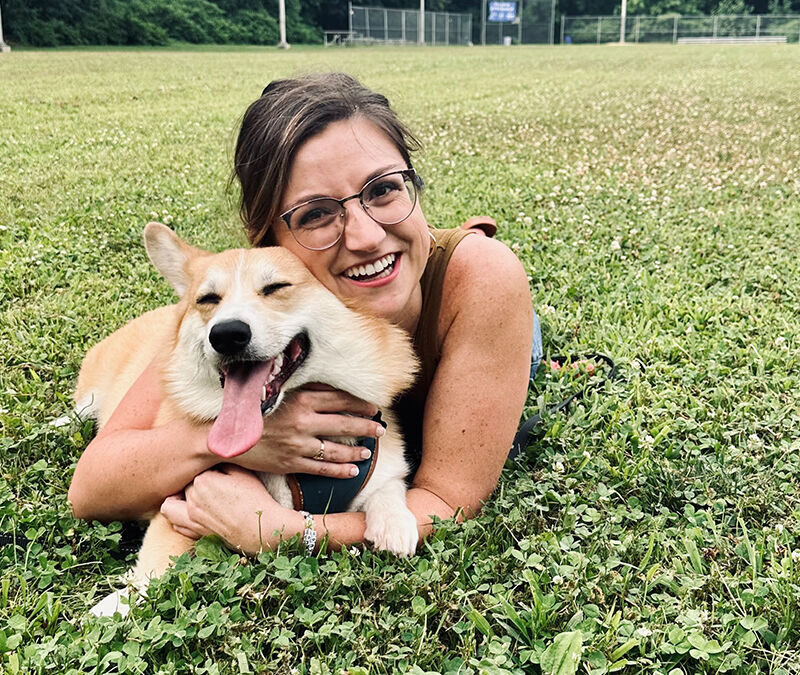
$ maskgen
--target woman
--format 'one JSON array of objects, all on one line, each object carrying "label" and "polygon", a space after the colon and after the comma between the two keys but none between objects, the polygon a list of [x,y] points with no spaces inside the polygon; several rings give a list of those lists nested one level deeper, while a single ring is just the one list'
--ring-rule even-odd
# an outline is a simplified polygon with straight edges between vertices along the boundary
[{"label": "woman", "polygon": [[[410,156],[418,144],[391,111],[388,101],[345,74],[327,74],[271,83],[245,113],[236,148],[235,173],[242,186],[241,214],[252,246],[282,245],[296,254],[320,282],[343,300],[356,300],[365,310],[392,321],[412,335],[424,368],[414,388],[399,406],[409,452],[417,466],[406,500],[418,523],[420,539],[431,533],[431,515],[441,519],[473,517],[493,490],[510,447],[526,396],[532,341],[532,311],[526,274],[509,248],[476,230],[430,231],[415,195],[422,183],[413,171]],[[307,389],[289,398],[265,423],[261,442],[222,467],[206,447],[206,432],[179,421],[154,429],[152,425],[163,394],[152,365],[135,383],[109,421],[80,457],[69,493],[76,517],[104,520],[135,518],[158,507],[180,533],[195,538],[215,532],[234,548],[253,553],[309,529],[335,547],[364,541],[365,518],[360,512],[308,516],[278,506],[252,472],[307,473],[347,478],[367,451],[326,441],[322,454],[321,436],[377,437],[381,434],[373,405],[337,391]],[[412,211],[399,222],[388,224],[370,207],[388,176],[401,176],[415,203]],[[313,231],[321,213],[327,219],[324,237]]]}]

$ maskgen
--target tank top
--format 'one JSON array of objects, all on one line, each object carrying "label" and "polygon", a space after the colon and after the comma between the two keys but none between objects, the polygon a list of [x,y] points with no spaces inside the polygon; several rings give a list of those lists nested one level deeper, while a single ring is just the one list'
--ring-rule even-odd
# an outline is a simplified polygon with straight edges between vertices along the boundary
[{"label": "tank top", "polygon": [[421,279],[422,303],[419,320],[413,339],[413,345],[420,362],[420,368],[413,386],[399,398],[394,408],[401,426],[406,445],[406,457],[411,467],[408,483],[412,480],[421,462],[423,413],[428,392],[441,356],[440,346],[438,342],[438,321],[441,307],[444,279],[448,264],[457,245],[475,230],[463,228],[430,230],[436,241],[432,243],[430,256]]}]

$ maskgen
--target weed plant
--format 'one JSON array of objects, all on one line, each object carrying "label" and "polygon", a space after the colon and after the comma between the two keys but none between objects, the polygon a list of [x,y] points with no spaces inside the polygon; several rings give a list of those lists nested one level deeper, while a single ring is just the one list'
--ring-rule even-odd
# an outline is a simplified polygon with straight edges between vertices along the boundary
[{"label": "weed plant", "polygon": [[[796,47],[640,47],[369,49],[13,52],[0,58],[0,529],[31,541],[0,549],[0,671],[8,673],[424,673],[800,673],[800,355],[800,76]],[[471,215],[490,213],[526,267],[549,355],[602,351],[615,357],[623,376],[559,415],[546,416],[526,454],[509,466],[479,517],[459,526],[444,522],[415,558],[401,560],[356,549],[305,558],[297,541],[247,561],[208,539],[158,581],[128,619],[87,619],[87,607],[114,587],[132,559],[119,550],[122,525],[74,521],[65,496],[75,463],[93,433],[91,423],[49,424],[71,410],[70,395],[82,356],[92,344],[139,313],[172,300],[171,292],[146,261],[140,234],[147,220],[161,220],[197,245],[217,249],[244,243],[228,186],[233,131],[243,110],[272,78],[329,68],[347,70],[386,94],[426,147],[414,163],[425,180],[424,211],[435,226],[454,226]],[[536,412],[586,384],[587,374],[539,369],[526,412]]]}]

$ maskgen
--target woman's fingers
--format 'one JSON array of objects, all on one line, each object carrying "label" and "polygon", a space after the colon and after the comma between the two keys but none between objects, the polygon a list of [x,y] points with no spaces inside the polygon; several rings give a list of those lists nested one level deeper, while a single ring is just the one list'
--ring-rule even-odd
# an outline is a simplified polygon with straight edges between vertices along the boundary
[{"label": "woman's fingers", "polygon": [[352,446],[343,444],[328,440],[323,441],[315,437],[311,442],[315,444],[304,455],[306,458],[321,462],[343,463],[350,462],[357,462],[369,458],[372,454],[370,450],[363,446]]},{"label": "woman's fingers", "polygon": [[189,515],[188,510],[188,506],[186,500],[178,496],[171,496],[163,501],[160,511],[170,523],[175,531],[184,536],[194,539],[198,539],[211,533],[210,531],[193,521]]},{"label": "woman's fingers", "polygon": [[327,391],[309,390],[302,390],[289,395],[301,406],[319,413],[347,413],[351,415],[366,417],[371,417],[377,414],[378,408],[373,404],[338,390]]},{"label": "woman's fingers", "polygon": [[368,419],[348,415],[326,414],[320,414],[309,417],[306,431],[313,436],[321,437],[380,438],[385,434],[385,428],[379,423]]},{"label": "woman's fingers", "polygon": [[355,465],[349,464],[344,464],[301,458],[297,460],[298,468],[298,473],[304,473],[340,479],[352,478],[359,474],[359,469]]}]

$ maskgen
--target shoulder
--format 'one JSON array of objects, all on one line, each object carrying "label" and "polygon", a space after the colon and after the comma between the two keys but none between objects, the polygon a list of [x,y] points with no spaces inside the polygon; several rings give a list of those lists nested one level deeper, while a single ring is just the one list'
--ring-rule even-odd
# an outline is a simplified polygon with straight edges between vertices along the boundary
[{"label": "shoulder", "polygon": [[499,301],[505,308],[510,302],[512,306],[521,303],[530,304],[530,292],[527,274],[520,260],[506,245],[495,239],[477,233],[466,236],[455,249],[446,272],[443,293],[444,305],[450,310],[460,311],[478,302],[483,305]]}]

